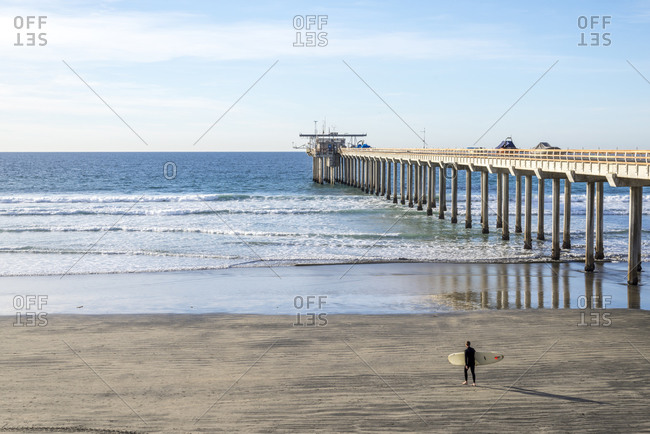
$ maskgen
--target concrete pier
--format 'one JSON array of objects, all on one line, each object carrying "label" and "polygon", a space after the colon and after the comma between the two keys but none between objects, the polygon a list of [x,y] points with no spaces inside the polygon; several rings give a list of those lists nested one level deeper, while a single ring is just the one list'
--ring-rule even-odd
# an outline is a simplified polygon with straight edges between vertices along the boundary
[{"label": "concrete pier", "polygon": [[[515,176],[515,233],[521,232],[524,217],[524,249],[532,249],[532,176],[538,178],[538,203],[537,238],[544,241],[544,179],[552,179],[552,228],[551,259],[560,259],[561,249],[570,249],[572,183],[587,183],[585,270],[593,271],[595,260],[604,259],[604,181],[612,188],[630,188],[628,264],[629,270],[627,280],[631,286],[640,283],[642,199],[642,186],[650,186],[650,151],[600,151],[564,150],[539,152],[526,150],[421,150],[396,150],[341,148],[334,151],[322,147],[307,150],[312,156],[312,179],[319,184],[339,183],[358,188],[367,193],[384,196],[395,203],[414,205],[421,211],[426,204],[427,215],[432,215],[437,202],[440,220],[445,218],[447,178],[451,180],[451,222],[456,223],[458,211],[458,172],[464,169],[466,180],[466,197],[465,228],[472,229],[472,172],[481,172],[481,224],[483,233],[489,233],[489,210],[494,209],[505,242],[510,238],[509,211],[509,176]],[[489,174],[497,174],[497,207],[489,206]],[[560,240],[560,182],[564,182],[564,223]],[[522,217],[522,176],[525,182],[524,195],[525,208]],[[436,194],[436,180],[440,189],[438,198]],[[440,180],[436,179],[436,167],[440,172]]]}]

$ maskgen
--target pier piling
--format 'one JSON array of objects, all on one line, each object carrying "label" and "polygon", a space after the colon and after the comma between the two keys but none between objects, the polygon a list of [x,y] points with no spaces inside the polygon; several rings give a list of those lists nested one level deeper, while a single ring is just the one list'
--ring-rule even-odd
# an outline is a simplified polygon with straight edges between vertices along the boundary
[{"label": "pier piling", "polygon": [[472,173],[469,169],[465,171],[466,177],[466,202],[465,225],[466,228],[472,228],[472,218],[471,201],[472,179]]},{"label": "pier piling", "polygon": [[515,233],[522,233],[521,218],[521,175],[515,175],[515,196],[516,194],[515,203]]},{"label": "pier piling", "polygon": [[604,185],[602,181],[596,183],[596,236],[595,259],[600,260],[604,259],[603,231],[604,230],[603,223],[604,206],[603,202],[604,198]]},{"label": "pier piling", "polygon": [[502,177],[501,173],[497,172],[497,189],[496,224],[496,228],[498,229],[502,227],[502,220],[503,196]]},{"label": "pier piling", "polygon": [[451,191],[451,208],[452,206],[451,213],[451,223],[456,224],[457,222],[457,178],[458,172],[455,166],[452,168]]},{"label": "pier piling", "polygon": [[498,175],[502,178],[502,190],[503,188],[502,197],[503,201],[502,216],[502,240],[510,240],[509,231],[509,173],[506,172]]},{"label": "pier piling", "polygon": [[489,233],[488,216],[488,171],[481,171],[481,211],[482,233],[487,234]]},{"label": "pier piling", "polygon": [[428,195],[427,206],[427,215],[430,216],[433,214],[433,200],[434,190],[435,178],[434,174],[436,169],[429,163],[427,164],[428,178],[428,186],[427,191]]},{"label": "pier piling", "polygon": [[537,240],[545,240],[544,231],[544,191],[545,193],[544,184],[544,178],[538,178],[538,216],[537,221],[538,225],[537,234]]},{"label": "pier piling", "polygon": [[562,249],[571,249],[570,232],[571,206],[571,183],[568,179],[564,179],[564,217],[563,236]]},{"label": "pier piling", "polygon": [[439,180],[440,184],[439,201],[439,212],[438,219],[444,219],[445,217],[444,210],[445,212],[445,206],[446,200],[445,196],[446,192],[446,171],[444,167],[441,162],[440,169],[440,175]]},{"label": "pier piling", "polygon": [[642,222],[642,187],[630,187],[629,229],[628,242],[628,275],[627,282],[631,285],[638,285],[641,266],[641,244]]},{"label": "pier piling", "polygon": [[524,241],[524,249],[532,249],[532,176],[528,174],[525,178],[525,218]]},{"label": "pier piling", "polygon": [[422,185],[422,167],[420,163],[417,163],[416,168],[416,179],[417,201],[417,210],[422,212],[423,208]]},{"label": "pier piling", "polygon": [[594,182],[587,182],[586,197],[586,236],[585,259],[585,271],[590,272],[594,271]]},{"label": "pier piling", "polygon": [[559,236],[560,228],[560,178],[553,178],[552,181],[552,246],[551,259],[555,260],[559,260],[560,256],[560,234]]}]

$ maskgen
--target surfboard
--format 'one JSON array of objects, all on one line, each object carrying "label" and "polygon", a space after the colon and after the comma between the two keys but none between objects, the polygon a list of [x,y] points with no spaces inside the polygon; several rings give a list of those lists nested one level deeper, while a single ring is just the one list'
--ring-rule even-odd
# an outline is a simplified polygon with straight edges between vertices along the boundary
[{"label": "surfboard", "polygon": [[[475,364],[480,366],[481,365],[486,365],[496,363],[504,359],[504,355],[500,354],[496,352],[481,352],[477,351],[475,354]],[[448,356],[448,361],[453,365],[464,366],[465,362],[464,352],[457,353],[453,353]]]}]

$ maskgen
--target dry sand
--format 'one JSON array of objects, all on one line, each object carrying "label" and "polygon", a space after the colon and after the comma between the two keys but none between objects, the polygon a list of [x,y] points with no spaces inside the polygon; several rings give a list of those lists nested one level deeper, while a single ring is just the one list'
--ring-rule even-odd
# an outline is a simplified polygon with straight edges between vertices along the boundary
[{"label": "dry sand", "polygon": [[[431,315],[329,315],[324,327],[293,327],[294,317],[247,315],[122,315],[100,316],[49,315],[46,327],[12,327],[15,317],[0,317],[1,370],[0,431],[41,432],[145,432],[394,431],[509,432],[558,431],[631,432],[650,431],[650,360],[649,311],[609,310],[610,326],[580,326],[581,310],[513,310]],[[463,368],[449,365],[446,355],[463,349],[464,339],[472,339],[477,350],[496,350],[506,354],[503,362],[477,369],[478,387],[462,386]],[[603,322],[602,311],[586,312],[585,323]]]}]

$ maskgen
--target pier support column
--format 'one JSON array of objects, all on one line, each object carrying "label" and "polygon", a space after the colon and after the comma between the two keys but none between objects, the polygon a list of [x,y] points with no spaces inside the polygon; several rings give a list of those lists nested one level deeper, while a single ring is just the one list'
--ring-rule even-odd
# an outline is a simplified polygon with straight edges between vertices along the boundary
[{"label": "pier support column", "polygon": [[521,204],[522,206],[521,199],[521,175],[515,175],[515,192],[516,196],[515,201],[515,233],[522,233],[521,216]]},{"label": "pier support column", "polygon": [[445,217],[444,210],[445,212],[446,196],[445,198],[446,190],[446,172],[445,168],[441,164],[439,181],[440,185],[439,191],[440,190],[439,196],[439,212],[438,219],[444,219]]},{"label": "pier support column", "polygon": [[560,202],[560,178],[553,178],[552,181],[552,245],[551,260],[559,260],[560,256]]},{"label": "pier support column", "polygon": [[407,166],[407,187],[408,205],[411,209],[414,205],[413,198],[413,165],[410,161]]},{"label": "pier support column", "polygon": [[355,187],[360,188],[361,188],[361,175],[362,171],[361,160],[360,158],[356,158],[355,161]]},{"label": "pier support column", "polygon": [[376,163],[376,182],[375,195],[379,197],[382,193],[383,179],[383,175],[382,168],[383,170],[383,165],[381,160],[377,159],[375,165]]},{"label": "pier support column", "polygon": [[472,173],[468,168],[465,172],[466,176],[466,203],[465,226],[467,228],[471,228],[472,226],[471,198],[472,184]]},{"label": "pier support column", "polygon": [[419,161],[416,165],[415,175],[416,177],[416,186],[417,208],[418,212],[423,210],[422,201],[423,203],[422,190],[422,167]]},{"label": "pier support column", "polygon": [[391,174],[392,168],[392,161],[388,160],[387,159],[386,164],[386,198],[387,200],[391,200],[391,180],[392,172]]},{"label": "pier support column", "polygon": [[544,231],[544,179],[539,177],[538,182],[538,217],[537,221],[538,225],[537,232],[537,240],[545,240]]},{"label": "pier support column", "polygon": [[394,169],[393,178],[393,203],[396,204],[398,203],[398,191],[397,187],[398,171],[397,161],[393,161],[393,171]]},{"label": "pier support column", "polygon": [[586,231],[585,264],[585,271],[590,272],[594,270],[594,182],[587,182],[586,197]]},{"label": "pier support column", "polygon": [[320,184],[324,184],[325,179],[324,181],[325,176],[324,171],[324,158],[320,157],[322,158],[319,158],[319,182]]},{"label": "pier support column", "polygon": [[451,191],[451,222],[453,224],[457,223],[457,178],[458,172],[456,166],[452,167]]},{"label": "pier support column", "polygon": [[503,202],[502,213],[502,240],[509,240],[509,177],[509,173],[498,174],[502,179],[502,190],[503,188],[502,197]]},{"label": "pier support column", "polygon": [[596,183],[596,236],[595,259],[600,260],[604,259],[604,250],[603,239],[604,223],[603,219],[604,207],[604,185],[602,181]]},{"label": "pier support column", "polygon": [[503,205],[502,202],[503,198],[502,191],[503,191],[502,184],[502,177],[501,173],[497,173],[497,196],[496,219],[496,229],[501,228],[503,223],[502,220],[502,209]]},{"label": "pier support column", "polygon": [[365,193],[370,193],[371,175],[371,165],[372,161],[366,158],[365,163]]},{"label": "pier support column", "polygon": [[428,171],[428,184],[427,193],[428,197],[427,204],[427,215],[430,216],[433,214],[433,200],[435,180],[435,176],[433,174],[435,173],[435,169],[429,161],[426,171]]},{"label": "pier support column", "polygon": [[629,229],[628,243],[628,270],[627,283],[630,285],[638,285],[641,267],[641,246],[642,224],[642,187],[630,187]]},{"label": "pier support column", "polygon": [[379,163],[379,168],[380,172],[379,176],[380,180],[380,187],[378,192],[380,197],[385,195],[386,188],[385,184],[386,180],[386,173],[385,175],[386,165],[385,160],[381,159],[380,159],[378,165]]},{"label": "pier support column", "polygon": [[436,207],[436,166],[432,163],[431,162],[430,171],[430,177],[432,178],[431,185],[432,189],[431,202],[432,209]]},{"label": "pier support column", "polygon": [[405,169],[404,164],[402,161],[400,164],[400,201],[401,205],[405,205],[405,190],[404,192],[405,184]]},{"label": "pier support column", "polygon": [[489,234],[488,215],[488,173],[489,172],[485,171],[481,173],[481,210],[482,232],[484,234]]},{"label": "pier support column", "polygon": [[525,217],[524,240],[524,249],[532,249],[532,176],[528,174],[525,178]]},{"label": "pier support column", "polygon": [[420,173],[421,179],[421,186],[422,204],[425,205],[427,204],[427,172],[425,164],[425,162],[422,162],[421,165]]},{"label": "pier support column", "polygon": [[564,217],[563,236],[562,249],[571,249],[570,232],[571,206],[571,183],[568,179],[564,179]]}]

